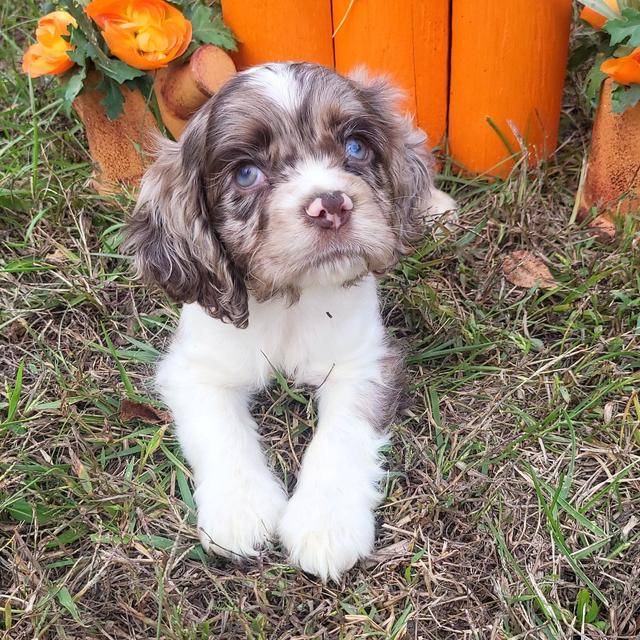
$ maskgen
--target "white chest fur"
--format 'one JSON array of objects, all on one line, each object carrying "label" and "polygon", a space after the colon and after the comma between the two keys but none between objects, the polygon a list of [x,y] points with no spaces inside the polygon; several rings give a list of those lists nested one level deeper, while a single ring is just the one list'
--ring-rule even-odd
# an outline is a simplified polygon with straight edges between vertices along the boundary
[{"label": "white chest fur", "polygon": [[385,338],[379,312],[375,279],[369,276],[354,286],[325,286],[305,289],[297,302],[291,305],[280,297],[261,303],[250,300],[248,329],[240,329],[209,317],[199,305],[185,305],[178,330],[169,355],[160,371],[161,384],[166,375],[172,376],[171,370],[188,366],[193,374],[210,383],[223,386],[248,386],[254,388],[263,386],[271,376],[274,367],[303,383],[320,385],[332,368],[367,365],[379,356],[378,347]]}]

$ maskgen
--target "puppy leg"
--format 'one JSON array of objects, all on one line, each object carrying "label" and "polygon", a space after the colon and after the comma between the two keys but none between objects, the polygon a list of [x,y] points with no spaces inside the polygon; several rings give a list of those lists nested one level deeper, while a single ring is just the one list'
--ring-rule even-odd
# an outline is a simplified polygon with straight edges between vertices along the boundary
[{"label": "puppy leg", "polygon": [[237,389],[218,388],[208,385],[185,381],[184,377],[178,382],[172,374],[167,374],[168,367],[166,362],[159,372],[159,385],[176,421],[177,434],[184,453],[194,473],[196,488],[194,496],[198,509],[198,528],[203,546],[209,551],[235,559],[255,555],[273,534],[286,501],[286,495],[282,486],[269,469],[260,444],[257,428],[248,411],[248,393]]},{"label": "puppy leg", "polygon": [[428,224],[434,227],[437,235],[441,231],[443,227],[449,230],[454,228],[458,220],[458,207],[457,203],[451,196],[440,190],[432,188],[430,192],[430,196],[427,219]]},{"label": "puppy leg", "polygon": [[[379,450],[388,440],[376,423],[376,419],[389,412],[389,406],[383,406],[385,397],[379,375],[369,382],[348,377],[342,379],[335,369],[319,391],[320,400],[319,404],[320,416],[317,431],[304,456],[296,490],[289,502],[279,525],[279,534],[289,553],[291,562],[325,580],[329,578],[336,580],[359,559],[368,555],[373,548],[375,531],[374,509],[380,500],[379,482],[383,474]],[[396,401],[389,396],[391,404]]]}]

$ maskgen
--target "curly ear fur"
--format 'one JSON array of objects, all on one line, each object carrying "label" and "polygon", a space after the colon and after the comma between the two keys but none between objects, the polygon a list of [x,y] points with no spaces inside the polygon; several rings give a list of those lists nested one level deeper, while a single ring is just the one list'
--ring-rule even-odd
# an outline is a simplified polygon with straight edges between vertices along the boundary
[{"label": "curly ear fur", "polygon": [[369,78],[365,69],[359,67],[350,76],[357,86],[363,100],[378,119],[381,129],[389,132],[389,154],[390,160],[388,168],[394,199],[394,209],[400,244],[401,253],[411,253],[423,237],[426,224],[429,218],[429,203],[432,186],[431,176],[433,161],[432,156],[427,146],[427,135],[420,129],[415,127],[411,115],[400,115],[399,104],[404,96],[403,92],[395,87],[384,77]]},{"label": "curly ear fur", "polygon": [[246,327],[248,323],[247,293],[242,276],[230,259],[214,228],[213,212],[209,210],[202,171],[206,165],[207,113],[203,109],[189,125],[179,143],[161,139],[156,161],[145,173],[135,210],[128,224],[125,250],[133,254],[137,276],[160,286],[177,302],[198,302],[213,317],[229,321],[238,327]]}]

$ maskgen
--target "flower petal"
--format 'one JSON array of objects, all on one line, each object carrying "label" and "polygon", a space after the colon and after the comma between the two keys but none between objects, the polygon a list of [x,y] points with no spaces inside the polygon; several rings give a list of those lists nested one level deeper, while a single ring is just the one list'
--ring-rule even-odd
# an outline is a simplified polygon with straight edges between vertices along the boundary
[{"label": "flower petal", "polygon": [[146,70],[165,66],[185,51],[191,42],[192,32],[191,24],[180,11],[163,0],[92,0],[84,11],[99,25],[111,53],[131,66]]},{"label": "flower petal", "polygon": [[65,72],[75,64],[65,53],[61,54],[52,53],[39,43],[36,43],[28,48],[23,56],[22,65],[23,72],[34,78],[44,75],[58,75]]},{"label": "flower petal", "polygon": [[55,75],[62,73],[74,65],[73,61],[68,56],[66,52],[74,48],[63,36],[69,36],[69,25],[78,26],[72,15],[64,11],[54,11],[40,18],[36,32],[37,44],[30,46],[24,54],[22,65],[23,71],[33,77],[50,74]]},{"label": "flower petal", "polygon": [[[609,18],[586,6],[580,11],[580,18],[590,24],[594,29],[602,29]],[[619,6],[617,0],[605,0],[606,4],[614,11],[619,14],[620,12]]]},{"label": "flower petal", "polygon": [[640,83],[640,46],[629,55],[618,58],[612,58],[604,61],[601,65],[601,70],[612,78],[615,82],[625,85]]}]

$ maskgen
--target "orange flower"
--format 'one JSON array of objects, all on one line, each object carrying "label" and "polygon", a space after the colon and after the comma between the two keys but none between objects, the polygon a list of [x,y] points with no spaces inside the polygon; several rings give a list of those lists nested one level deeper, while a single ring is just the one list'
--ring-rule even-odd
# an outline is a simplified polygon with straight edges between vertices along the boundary
[{"label": "orange flower", "polygon": [[75,18],[65,11],[54,11],[39,19],[36,31],[37,43],[29,47],[23,57],[22,70],[33,78],[48,74],[55,75],[61,74],[73,66],[74,62],[67,56],[67,51],[75,49],[72,45],[61,36],[69,36],[68,24],[77,25]]},{"label": "orange flower", "polygon": [[624,85],[628,85],[637,83],[640,84],[640,47],[637,47],[630,55],[618,58],[612,58],[603,62],[601,66],[601,70],[612,78],[616,83]]},{"label": "orange flower", "polygon": [[[589,23],[594,29],[602,29],[608,18],[607,18],[594,10],[585,6],[580,13],[580,18]],[[605,2],[611,9],[617,13],[620,13],[620,11],[617,0],[605,0]]]},{"label": "orange flower", "polygon": [[180,11],[162,0],[93,0],[85,9],[86,13],[97,23],[112,54],[132,67],[145,70],[163,67],[183,53],[191,43],[192,31],[191,24]]}]

